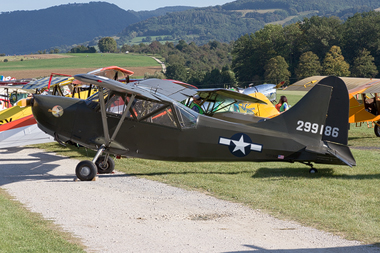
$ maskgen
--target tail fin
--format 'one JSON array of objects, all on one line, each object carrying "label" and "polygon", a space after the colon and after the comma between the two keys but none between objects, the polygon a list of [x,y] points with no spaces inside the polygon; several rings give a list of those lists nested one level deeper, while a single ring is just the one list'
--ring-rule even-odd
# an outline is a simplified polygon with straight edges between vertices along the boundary
[{"label": "tail fin", "polygon": [[332,92],[332,87],[319,84],[313,87],[301,100],[287,111],[273,118],[257,124],[258,127],[284,132],[299,138],[307,138],[311,140],[320,141],[324,132],[328,109]]},{"label": "tail fin", "polygon": [[289,110],[276,117],[266,121],[261,127],[282,131],[286,131],[290,134],[295,134],[314,139],[322,140],[340,144],[347,145],[349,124],[348,123],[349,98],[347,88],[344,82],[338,77],[330,76],[323,79],[316,85],[295,105]]},{"label": "tail fin", "polygon": [[[347,145],[348,138],[349,120],[348,122],[349,114],[349,97],[347,87],[342,79],[334,76],[329,76],[319,81],[319,84],[321,84],[333,87],[333,90],[328,111],[328,116],[326,120],[324,133],[322,139],[323,140],[329,141],[342,144]],[[335,131],[339,130],[338,136],[332,134]],[[331,130],[331,133],[327,130],[329,126]]]}]

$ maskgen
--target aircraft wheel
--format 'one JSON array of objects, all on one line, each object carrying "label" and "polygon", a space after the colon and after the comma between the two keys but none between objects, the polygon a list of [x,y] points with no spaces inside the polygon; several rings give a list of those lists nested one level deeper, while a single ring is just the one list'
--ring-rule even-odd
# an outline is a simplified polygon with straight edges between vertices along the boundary
[{"label": "aircraft wheel", "polygon": [[309,173],[314,174],[318,172],[317,169],[313,168],[312,167],[309,171]]},{"label": "aircraft wheel", "polygon": [[[377,125],[375,125],[374,128],[375,135],[378,137],[380,137],[380,127]],[[376,123],[380,124],[380,120],[379,122]]]},{"label": "aircraft wheel", "polygon": [[76,167],[76,176],[82,181],[92,181],[95,177],[97,174],[97,168],[95,164],[91,161],[85,160],[83,161],[81,161]]},{"label": "aircraft wheel", "polygon": [[104,162],[105,158],[105,156],[100,156],[95,163],[95,164],[97,168],[98,173],[101,174],[112,173],[115,167],[115,163],[113,159],[112,158],[108,156],[108,158],[106,162]]}]

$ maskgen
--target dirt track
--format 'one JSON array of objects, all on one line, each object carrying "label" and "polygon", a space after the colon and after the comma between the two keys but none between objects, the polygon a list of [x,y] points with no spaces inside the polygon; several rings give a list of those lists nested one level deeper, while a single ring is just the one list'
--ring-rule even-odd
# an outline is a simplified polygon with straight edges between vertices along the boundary
[{"label": "dirt track", "polygon": [[301,226],[295,222],[278,220],[270,216],[242,205],[220,200],[202,193],[175,188],[164,184],[119,173],[111,175],[100,175],[99,180],[91,182],[74,182],[74,169],[78,161],[33,148],[0,149],[0,186],[33,211],[40,213],[47,219],[51,219],[68,231],[79,237],[91,252],[269,252],[298,253],[309,252],[345,252],[380,252],[380,248],[362,245],[358,242],[344,240],[336,236],[311,228]]},{"label": "dirt track", "polygon": [[[8,71],[10,70],[5,70],[1,72],[1,75],[6,76],[11,76],[17,78],[15,79],[30,78],[35,78],[47,76],[50,76],[51,73],[56,73],[73,75],[77,74],[86,73],[95,69],[97,68],[83,68],[63,69],[59,68],[61,69],[48,69],[26,70],[16,70]],[[152,66],[150,67],[122,67],[134,72],[134,75],[131,77],[145,76],[143,75],[147,72],[154,75],[155,71],[161,71],[161,67],[159,66]]]}]

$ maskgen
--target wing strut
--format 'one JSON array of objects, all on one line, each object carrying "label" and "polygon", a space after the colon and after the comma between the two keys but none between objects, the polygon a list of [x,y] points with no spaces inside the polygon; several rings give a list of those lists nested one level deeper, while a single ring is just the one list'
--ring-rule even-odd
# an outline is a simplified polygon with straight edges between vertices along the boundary
[{"label": "wing strut", "polygon": [[[111,138],[110,137],[107,119],[106,115],[106,111],[104,97],[104,93],[102,87],[99,87],[99,98],[101,114],[104,133],[105,143],[100,146],[93,160],[94,164],[102,153],[103,153],[105,149],[109,147],[112,142],[116,137],[127,114],[133,103],[136,96],[136,94],[132,94],[128,103],[121,117]],[[104,162],[106,162],[108,158],[109,154],[107,154],[105,160],[104,158]],[[127,99],[126,97],[125,101],[126,103]]]}]

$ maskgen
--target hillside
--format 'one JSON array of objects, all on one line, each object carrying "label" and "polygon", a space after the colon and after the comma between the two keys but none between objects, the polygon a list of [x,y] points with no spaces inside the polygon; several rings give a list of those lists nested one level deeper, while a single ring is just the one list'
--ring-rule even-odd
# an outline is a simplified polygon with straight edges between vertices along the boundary
[{"label": "hillside", "polygon": [[118,33],[129,25],[157,15],[162,15],[171,11],[182,11],[193,7],[174,7],[162,8],[152,11],[135,12],[130,10],[126,11],[113,4],[102,2],[91,2],[87,4],[72,4],[62,5],[34,11],[24,11],[6,12],[0,14],[0,32],[2,35],[0,42],[0,53],[9,54],[27,54],[62,45],[71,45],[93,40],[94,38],[102,36],[112,36]]},{"label": "hillside", "polygon": [[337,16],[343,20],[358,12],[369,11],[380,7],[379,0],[323,0],[310,2],[309,0],[238,0],[220,6],[201,8],[197,8],[182,6],[160,8],[153,11],[140,11],[124,10],[115,5],[104,2],[92,2],[84,4],[67,4],[34,11],[20,11],[1,13],[0,18],[2,39],[0,41],[0,54],[28,54],[50,49],[57,48],[64,52],[71,49],[75,44],[85,44],[93,47],[101,36],[119,36],[118,45],[140,43],[147,37],[147,42],[160,36],[163,41],[171,40],[175,42],[181,40],[188,42],[193,41],[199,45],[206,44],[210,41],[230,42],[236,40],[243,35],[253,33],[266,25],[275,23],[284,25],[296,22],[315,15],[324,16]]},{"label": "hillside", "polygon": [[287,24],[302,20],[305,17],[309,17],[314,15],[327,16],[337,16],[344,19],[358,12],[368,11],[380,7],[379,0],[364,0],[360,1],[352,0],[323,0],[319,1],[299,0],[239,0],[220,6],[192,9],[187,11],[165,14],[167,15],[152,18],[136,23],[125,28],[120,34],[122,43],[130,41],[137,36],[160,36],[171,35],[177,40],[193,41],[199,44],[204,44],[210,41],[215,40],[223,42],[229,42],[237,39],[242,35],[255,32],[260,29],[266,24],[272,23]]}]

